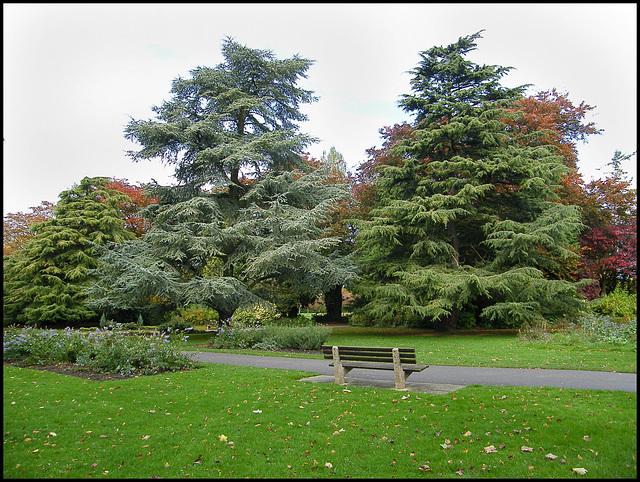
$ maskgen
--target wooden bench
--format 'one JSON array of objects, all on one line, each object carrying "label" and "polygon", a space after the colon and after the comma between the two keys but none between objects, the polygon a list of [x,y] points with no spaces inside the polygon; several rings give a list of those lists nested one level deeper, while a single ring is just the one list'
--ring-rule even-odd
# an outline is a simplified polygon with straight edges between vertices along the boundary
[{"label": "wooden bench", "polygon": [[421,371],[429,367],[426,365],[417,364],[414,348],[361,347],[323,345],[322,349],[325,359],[333,360],[329,365],[334,367],[335,383],[340,384],[345,384],[345,375],[355,368],[382,370],[393,370],[395,375],[395,389],[405,389],[405,381],[412,373]]}]

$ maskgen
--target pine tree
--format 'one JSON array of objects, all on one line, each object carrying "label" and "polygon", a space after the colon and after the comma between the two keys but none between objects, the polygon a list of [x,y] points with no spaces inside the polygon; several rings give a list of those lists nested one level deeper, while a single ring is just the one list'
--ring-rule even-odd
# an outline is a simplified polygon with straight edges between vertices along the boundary
[{"label": "pine tree", "polygon": [[300,78],[306,78],[306,72],[313,62],[298,56],[283,60],[277,59],[271,51],[247,48],[227,37],[222,46],[224,61],[215,68],[201,67],[191,70],[189,79],[177,78],[172,85],[173,99],[153,108],[158,120],[131,120],[125,131],[126,138],[137,142],[143,146],[140,151],[129,153],[134,161],[159,158],[167,164],[176,166],[175,176],[180,184],[197,188],[208,186],[228,188],[231,201],[236,202],[248,189],[240,176],[255,178],[270,170],[281,171],[303,166],[301,153],[314,139],[299,133],[296,122],[306,120],[306,116],[299,110],[299,105],[317,100],[310,92],[295,85]]},{"label": "pine tree", "polygon": [[295,56],[281,61],[269,51],[246,48],[228,37],[221,48],[225,60],[215,68],[199,67],[191,71],[189,79],[178,78],[173,83],[171,100],[153,108],[157,115],[156,120],[130,122],[125,131],[126,137],[142,145],[142,150],[130,153],[134,161],[157,158],[175,167],[176,187],[150,186],[147,191],[160,201],[147,208],[145,214],[152,227],[140,243],[128,243],[103,250],[104,267],[99,271],[100,281],[92,290],[96,307],[113,310],[118,306],[146,306],[159,300],[171,304],[204,304],[219,311],[221,321],[229,318],[239,306],[267,300],[282,302],[283,291],[295,299],[307,296],[326,281],[341,282],[340,266],[348,264],[342,259],[333,260],[324,252],[333,241],[314,225],[332,205],[335,194],[332,187],[318,184],[319,173],[313,173],[302,152],[315,139],[299,133],[296,122],[307,119],[299,110],[301,104],[316,101],[312,93],[297,86],[298,79],[305,78],[312,61]]},{"label": "pine tree", "polygon": [[85,177],[79,184],[61,193],[52,219],[32,224],[33,237],[10,264],[5,267],[5,287],[4,304],[5,324],[14,322],[36,325],[62,323],[73,324],[91,320],[97,317],[97,313],[85,306],[86,296],[85,289],[90,279],[89,271],[99,266],[94,246],[110,242],[118,243],[136,237],[124,229],[116,206],[127,196],[106,188],[108,178],[91,178]]},{"label": "pine tree", "polygon": [[499,82],[510,69],[506,67],[474,64],[464,57],[474,49],[481,32],[462,38],[448,47],[435,47],[421,54],[422,60],[413,71],[412,95],[404,95],[399,105],[416,116],[411,137],[399,143],[395,149],[403,160],[402,164],[382,166],[377,181],[378,205],[363,224],[360,236],[363,272],[368,273],[368,281],[359,288],[369,302],[363,311],[369,319],[374,318],[386,323],[422,323],[431,319],[439,328],[456,329],[461,311],[501,326],[515,326],[547,316],[560,316],[576,305],[576,286],[571,283],[543,278],[541,269],[561,257],[576,256],[568,247],[574,244],[581,225],[578,210],[573,206],[564,206],[554,202],[555,190],[565,169],[560,158],[544,146],[531,147],[515,138],[502,120],[519,113],[509,110],[527,87],[505,88]]},{"label": "pine tree", "polygon": [[[298,299],[318,293],[336,284],[343,284],[355,276],[353,264],[343,257],[333,258],[331,250],[339,241],[336,237],[322,236],[323,226],[334,205],[348,194],[345,186],[326,183],[327,174],[317,169],[311,173],[291,172],[268,175],[254,186],[241,200],[243,206],[229,218],[229,211],[221,208],[219,196],[203,193],[164,205],[152,205],[154,228],[141,240],[103,248],[103,265],[98,272],[99,280],[91,290],[93,307],[108,311],[120,308],[131,309],[148,307],[154,299],[161,298],[174,305],[202,304],[218,310],[221,321],[230,318],[238,307],[268,301],[282,306],[282,290],[291,291],[296,307]],[[286,305],[282,311],[289,311],[291,307]]]}]

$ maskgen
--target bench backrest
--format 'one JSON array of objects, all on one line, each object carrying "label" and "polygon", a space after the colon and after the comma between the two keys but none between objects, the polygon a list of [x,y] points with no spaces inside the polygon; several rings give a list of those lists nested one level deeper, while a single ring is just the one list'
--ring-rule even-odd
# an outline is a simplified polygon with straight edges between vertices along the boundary
[{"label": "bench backrest", "polygon": [[[338,346],[341,360],[361,361],[382,362],[393,363],[392,347],[366,347]],[[415,348],[398,348],[400,356],[400,360],[402,364],[417,364],[415,352]],[[333,359],[332,350],[332,345],[323,345],[322,349],[325,359]]]}]

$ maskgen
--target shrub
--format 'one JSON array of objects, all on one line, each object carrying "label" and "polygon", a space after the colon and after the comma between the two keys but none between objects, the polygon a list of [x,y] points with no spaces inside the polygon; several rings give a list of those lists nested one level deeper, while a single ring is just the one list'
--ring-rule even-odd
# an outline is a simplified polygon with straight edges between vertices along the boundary
[{"label": "shrub", "polygon": [[603,315],[614,317],[630,319],[637,314],[637,295],[628,293],[622,286],[617,286],[614,291],[591,301],[588,306],[590,311]]},{"label": "shrub", "polygon": [[315,325],[315,321],[310,317],[299,315],[292,318],[283,316],[269,321],[264,324],[267,325],[289,326],[296,327],[311,326]]},{"label": "shrub", "polygon": [[197,326],[211,324],[217,324],[219,320],[219,314],[215,309],[197,304],[192,304],[185,307],[179,307],[169,315],[169,320],[180,319],[185,322],[190,324],[190,326]]},{"label": "shrub", "polygon": [[61,363],[74,363],[79,353],[84,349],[86,342],[84,337],[80,332],[65,328],[65,330],[46,330],[29,327],[18,328],[14,326],[4,330],[3,351],[3,360],[24,366],[37,365],[45,365]]},{"label": "shrub", "polygon": [[616,345],[624,345],[628,343],[636,344],[637,338],[637,322],[635,317],[627,323],[617,323],[613,321],[611,317],[594,314],[589,314],[579,319],[578,323],[584,338],[590,341],[605,343]]},{"label": "shrub", "polygon": [[595,299],[589,303],[589,309],[595,313],[621,318],[628,320],[637,316],[637,294],[631,294],[619,285],[612,292],[600,298]]},{"label": "shrub", "polygon": [[117,325],[110,329],[96,329],[92,332],[87,333],[69,329],[61,330],[40,330],[31,328],[9,329],[5,331],[3,344],[4,360],[16,363],[21,366],[55,364],[63,362],[69,362],[105,373],[118,373],[122,375],[151,374],[166,370],[173,371],[195,366],[187,355],[182,354],[180,340],[167,334],[136,335],[123,332],[121,327]]},{"label": "shrub", "polygon": [[232,317],[235,322],[247,325],[254,324],[269,324],[280,318],[280,314],[274,305],[271,304],[267,305],[254,305],[251,307],[237,309]]},{"label": "shrub", "polygon": [[330,327],[314,326],[295,327],[270,325],[262,327],[256,326],[251,327],[233,326],[221,328],[213,341],[213,345],[218,348],[246,348],[269,349],[289,349],[318,350],[331,334]]}]

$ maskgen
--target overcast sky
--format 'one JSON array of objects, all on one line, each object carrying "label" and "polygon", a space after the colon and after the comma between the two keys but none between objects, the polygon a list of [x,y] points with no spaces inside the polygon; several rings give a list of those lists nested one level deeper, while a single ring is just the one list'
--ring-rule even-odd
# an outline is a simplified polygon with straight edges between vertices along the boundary
[{"label": "overcast sky", "polygon": [[[170,99],[171,81],[198,66],[216,67],[222,60],[221,45],[226,35],[251,48],[271,50],[279,59],[298,55],[316,61],[298,86],[315,91],[321,100],[302,109],[310,118],[300,130],[322,140],[308,150],[316,158],[333,146],[341,153],[352,170],[367,158],[365,150],[382,145],[378,129],[413,119],[396,106],[402,94],[410,93],[408,72],[419,63],[419,53],[484,29],[476,51],[466,57],[477,63],[514,67],[503,83],[508,86],[534,84],[529,93],[556,88],[574,103],[595,106],[589,119],[605,132],[579,145],[579,168],[585,180],[603,177],[616,149],[629,154],[637,150],[637,7],[636,3],[532,4],[365,4],[3,4],[3,128],[3,213],[26,211],[44,201],[57,202],[58,194],[86,176],[118,177],[134,183],[153,180],[171,185],[173,170],[157,161],[132,162],[124,152],[140,147],[124,139],[123,130],[129,119],[152,119],[151,107]],[[623,168],[636,180],[636,157]]]}]

